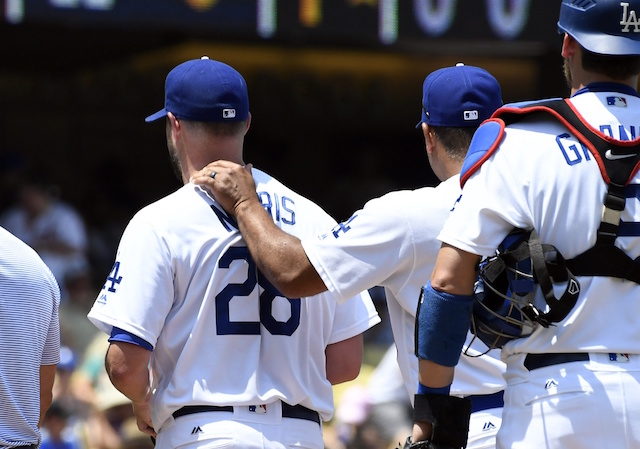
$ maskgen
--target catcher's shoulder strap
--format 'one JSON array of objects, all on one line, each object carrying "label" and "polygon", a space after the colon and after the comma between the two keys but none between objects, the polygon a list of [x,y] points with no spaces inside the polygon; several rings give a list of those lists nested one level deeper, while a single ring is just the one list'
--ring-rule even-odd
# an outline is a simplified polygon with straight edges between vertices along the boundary
[{"label": "catcher's shoulder strap", "polygon": [[500,108],[488,119],[484,121],[474,134],[460,173],[460,183],[462,187],[472,174],[479,169],[484,162],[497,150],[504,136],[505,126],[518,120],[527,114],[531,114],[537,104],[555,101],[555,100],[534,101],[508,104]]},{"label": "catcher's shoulder strap", "polygon": [[495,120],[502,120],[505,126],[531,114],[545,114],[559,121],[570,130],[591,153],[597,162],[604,180],[609,187],[605,198],[601,222],[598,231],[596,244],[584,253],[566,261],[567,266],[574,275],[605,276],[627,279],[640,284],[640,258],[632,259],[614,244],[617,237],[620,224],[621,213],[626,204],[625,188],[640,168],[640,139],[621,141],[612,138],[589,126],[580,115],[567,100],[557,99],[528,104],[522,107],[507,106],[500,109],[491,117]]}]

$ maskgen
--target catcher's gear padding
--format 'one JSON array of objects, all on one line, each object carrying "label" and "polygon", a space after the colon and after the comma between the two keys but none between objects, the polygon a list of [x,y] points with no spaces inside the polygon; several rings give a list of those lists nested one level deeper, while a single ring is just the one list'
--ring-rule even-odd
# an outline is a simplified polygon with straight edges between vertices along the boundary
[{"label": "catcher's gear padding", "polygon": [[[496,111],[492,119],[488,121],[476,132],[461,172],[461,183],[468,179],[496,149],[504,131],[504,126],[515,122],[528,115],[547,115],[559,121],[570,130],[591,153],[597,162],[604,180],[608,187],[596,243],[592,248],[566,261],[566,265],[575,276],[607,276],[630,280],[640,285],[640,258],[633,259],[614,244],[621,227],[630,225],[621,222],[621,215],[626,206],[626,187],[640,169],[640,144],[637,139],[617,141],[606,135],[597,132],[587,125],[568,100],[551,100],[532,102],[522,106],[506,106]],[[486,148],[481,144],[474,148],[474,140],[482,143],[482,139],[475,139],[479,135],[488,138],[493,143]],[[486,127],[486,131],[481,130]]]},{"label": "catcher's gear padding", "polygon": [[[547,327],[564,319],[574,306],[579,296],[580,286],[574,275],[568,270],[560,253],[551,245],[542,245],[536,232],[518,230],[507,237],[499,249],[498,254],[483,261],[480,268],[479,280],[476,286],[475,304],[472,319],[471,332],[491,349],[500,348],[510,340],[528,335],[539,325]],[[534,293],[539,287],[544,296],[546,305],[542,310],[540,305],[534,305]],[[553,283],[565,283],[565,290],[559,299],[554,296]]]},{"label": "catcher's gear padding", "polygon": [[414,421],[430,423],[432,427],[432,435],[428,442],[412,442],[409,447],[413,449],[419,448],[438,449],[466,449],[472,405],[470,399],[443,395],[431,394],[416,394],[414,398]]}]

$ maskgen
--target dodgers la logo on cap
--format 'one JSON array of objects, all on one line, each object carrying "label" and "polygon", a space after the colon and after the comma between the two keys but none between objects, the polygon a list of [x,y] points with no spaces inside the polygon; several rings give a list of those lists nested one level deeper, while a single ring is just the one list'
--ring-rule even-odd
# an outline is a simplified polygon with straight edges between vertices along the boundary
[{"label": "dodgers la logo on cap", "polygon": [[159,111],[147,117],[145,121],[150,122],[166,116],[169,111],[178,118],[186,120],[205,122],[243,121],[248,119],[249,111],[248,95],[246,83],[242,75],[230,66],[221,62],[209,59],[206,55],[201,58],[187,61],[177,66],[167,74],[165,85],[165,107]]}]

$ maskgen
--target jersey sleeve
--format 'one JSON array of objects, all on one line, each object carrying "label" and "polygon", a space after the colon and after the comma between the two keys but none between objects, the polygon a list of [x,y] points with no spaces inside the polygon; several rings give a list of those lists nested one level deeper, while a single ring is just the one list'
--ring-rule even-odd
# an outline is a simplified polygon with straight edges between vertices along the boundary
[{"label": "jersey sleeve", "polygon": [[[339,302],[344,302],[359,292],[381,284],[392,276],[410,275],[411,267],[415,260],[412,242],[412,231],[407,224],[404,212],[395,195],[390,194],[370,201],[360,210],[356,212],[346,221],[340,223],[327,232],[316,238],[303,239],[301,243],[311,263],[319,274],[328,290],[334,294]],[[399,265],[409,265],[408,269],[404,269]]]},{"label": "jersey sleeve", "polygon": [[377,312],[369,293],[365,290],[344,303],[337,306],[335,317],[331,334],[328,344],[331,344],[346,340],[362,333],[382,321]]},{"label": "jersey sleeve", "polygon": [[515,228],[531,229],[532,223],[530,204],[536,200],[530,197],[534,190],[527,187],[533,183],[522,152],[536,150],[521,148],[519,153],[517,148],[504,148],[504,143],[469,176],[462,189],[462,195],[447,219],[437,238],[443,242],[473,254],[484,256],[491,256],[507,234]]},{"label": "jersey sleeve", "polygon": [[105,333],[110,334],[113,327],[117,327],[139,337],[154,346],[162,329],[167,315],[172,307],[174,296],[171,249],[166,241],[157,234],[154,226],[139,218],[134,217],[125,230],[118,248],[114,265],[88,316],[95,325]]}]

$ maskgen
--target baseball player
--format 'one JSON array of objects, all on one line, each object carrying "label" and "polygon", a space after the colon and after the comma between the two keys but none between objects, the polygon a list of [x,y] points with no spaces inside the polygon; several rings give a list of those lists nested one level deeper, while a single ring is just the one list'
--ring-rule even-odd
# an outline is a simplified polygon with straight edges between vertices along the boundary
[{"label": "baseball player", "polygon": [[[180,63],[167,76],[165,86],[165,107],[145,120],[165,119],[169,154],[185,186],[137,212],[123,233],[112,270],[87,317],[111,337],[105,365],[115,387],[132,400],[139,428],[156,438],[156,448],[217,446],[247,448],[323,448],[322,422],[330,419],[333,412],[332,384],[356,378],[362,362],[362,332],[380,321],[368,293],[354,293],[354,300],[339,306],[329,293],[313,298],[283,296],[257,269],[235,223],[205,191],[187,181],[208,162],[224,156],[242,164],[243,141],[250,122],[247,86],[241,74],[228,65],[205,57]],[[336,223],[323,210],[265,173],[256,170],[257,189],[260,202],[276,225],[303,238]]]},{"label": "baseball player", "polygon": [[[571,88],[571,97],[562,101],[589,133],[606,143],[603,152],[578,135],[580,126],[569,125],[561,115],[545,112],[540,104],[514,105],[499,111],[477,131],[462,171],[463,193],[439,235],[443,243],[418,316],[418,350],[421,360],[421,380],[432,389],[449,386],[469,324],[477,265],[481,258],[491,256],[510,232],[520,229],[538,233],[542,244],[554,246],[572,268],[580,285],[580,294],[564,320],[536,326],[531,335],[506,342],[501,354],[507,365],[504,416],[498,439],[499,448],[640,448],[640,346],[640,288],[635,259],[640,256],[638,135],[640,97],[636,89],[640,70],[640,0],[562,0],[558,28],[563,37],[562,53],[567,80]],[[431,396],[414,429],[413,439],[431,448],[425,440],[433,436],[432,442],[451,447],[438,438],[438,425],[427,418],[429,402],[447,402],[447,398]],[[504,127],[503,116],[510,111],[517,113],[524,107],[539,111]],[[616,176],[608,171],[612,163],[631,174],[620,183],[608,183]],[[572,262],[594,247],[600,255],[586,258],[589,271]],[[533,304],[546,314],[545,301],[538,288]]]},{"label": "baseball player", "polygon": [[[458,174],[472,136],[478,125],[502,105],[500,86],[495,78],[481,68],[459,64],[437,70],[426,77],[423,86],[423,109],[420,125],[424,135],[428,157],[433,170],[442,181],[437,187],[425,187],[417,190],[392,192],[369,202],[346,221],[331,229],[327,227],[321,238],[298,239],[279,230],[264,212],[256,199],[254,182],[249,173],[240,166],[226,161],[218,161],[203,169],[193,181],[210,188],[223,207],[235,217],[256,263],[277,288],[294,296],[330,291],[343,302],[360,290],[377,285],[384,286],[401,371],[411,401],[418,392],[418,363],[414,350],[414,321],[420,289],[430,275],[440,244],[436,237],[451,208],[460,194]],[[452,390],[454,394],[474,397],[474,414],[470,434],[471,448],[495,448],[495,433],[500,424],[503,386],[503,363],[496,357],[465,357]],[[471,347],[468,352],[476,356],[488,350],[480,343]],[[213,170],[218,173],[213,181],[209,175]]]}]

